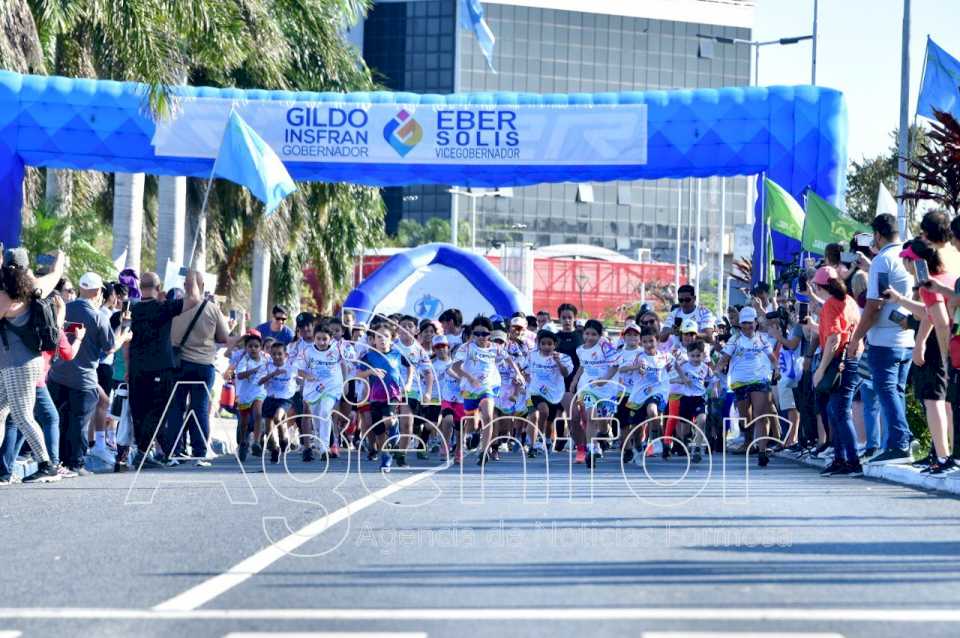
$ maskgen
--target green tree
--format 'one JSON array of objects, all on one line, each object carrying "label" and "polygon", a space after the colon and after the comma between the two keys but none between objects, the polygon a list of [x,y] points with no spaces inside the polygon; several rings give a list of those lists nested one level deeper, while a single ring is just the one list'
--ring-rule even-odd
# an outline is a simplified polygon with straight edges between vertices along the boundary
[{"label": "green tree", "polygon": [[[897,130],[890,133],[891,145],[885,154],[850,162],[847,179],[846,210],[855,219],[863,223],[870,223],[875,215],[879,187],[881,183],[894,195],[897,187],[898,163]],[[911,126],[910,133],[911,157],[916,157],[926,139],[923,129]],[[912,218],[915,208],[915,204],[908,204],[908,216]],[[908,191],[911,186],[908,182]]]},{"label": "green tree", "polygon": [[[67,276],[76,282],[84,272],[94,271],[109,280],[115,273],[115,267],[107,255],[110,237],[102,225],[96,212],[91,210],[78,212],[72,211],[66,217],[54,215],[41,207],[34,210],[22,229],[21,243],[32,257],[57,250],[64,250],[67,257]],[[66,241],[65,237],[69,231],[71,240]]]},{"label": "green tree", "polygon": [[[404,219],[399,222],[396,234],[387,238],[387,244],[398,247],[414,247],[429,243],[442,243],[449,242],[451,237],[450,221],[440,218],[431,218],[425,224],[421,224],[415,220]],[[458,245],[462,247],[471,245],[471,230],[469,226],[461,223],[458,227]]]}]

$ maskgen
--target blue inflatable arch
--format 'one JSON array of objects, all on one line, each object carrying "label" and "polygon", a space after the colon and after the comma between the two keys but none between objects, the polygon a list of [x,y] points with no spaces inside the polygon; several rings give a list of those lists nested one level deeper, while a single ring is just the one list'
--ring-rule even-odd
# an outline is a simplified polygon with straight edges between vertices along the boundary
[{"label": "blue inflatable arch", "polygon": [[[347,94],[176,87],[173,93],[183,97],[215,97],[248,102],[334,102],[364,104],[475,105],[549,105],[588,109],[593,105],[647,104],[647,162],[642,164],[525,166],[445,164],[287,162],[288,170],[297,180],[356,183],[377,186],[429,183],[484,187],[519,186],[544,182],[629,180],[765,174],[799,199],[808,187],[835,205],[840,203],[845,189],[847,122],[842,94],[834,89],[806,86],[769,87],[583,94],[475,93],[443,95],[379,92],[364,92]],[[213,163],[211,158],[157,156],[151,142],[157,125],[144,109],[145,88],[142,84],[26,75],[0,71],[0,240],[8,245],[17,244],[21,225],[22,183],[25,166],[207,177]],[[779,258],[789,258],[795,247],[784,237],[774,237],[775,251]]]},{"label": "blue inflatable arch", "polygon": [[[343,308],[353,310],[359,320],[366,322],[382,300],[420,269],[431,265],[444,266],[455,270],[473,285],[494,310],[493,314],[508,318],[515,312],[529,312],[523,296],[507,279],[484,258],[448,244],[432,243],[415,248],[393,256],[349,294],[344,303]],[[473,317],[464,317],[466,322]]]}]

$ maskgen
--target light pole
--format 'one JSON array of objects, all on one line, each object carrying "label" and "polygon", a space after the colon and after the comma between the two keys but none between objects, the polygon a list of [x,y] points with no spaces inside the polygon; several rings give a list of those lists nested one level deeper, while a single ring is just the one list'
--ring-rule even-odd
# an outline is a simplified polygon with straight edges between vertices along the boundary
[{"label": "light pole", "polygon": [[[475,191],[472,189],[463,190],[458,188],[452,188],[447,191],[454,195],[462,195],[469,198],[471,202],[471,224],[472,228],[471,237],[471,249],[475,251],[476,247],[476,243],[477,199],[484,197],[512,197],[512,189],[503,190],[499,189],[490,190],[484,189],[479,189]],[[451,243],[456,247],[458,243],[458,219],[456,203],[454,200],[451,217]]]},{"label": "light pole", "polygon": [[904,175],[907,171],[907,158],[910,152],[909,143],[909,119],[910,77],[909,69],[910,59],[909,54],[910,32],[911,0],[904,0],[903,13],[901,55],[900,121],[898,135],[898,150],[897,207],[898,227],[901,238],[906,237],[906,210],[904,201],[902,197],[906,189],[906,179]]},{"label": "light pole", "polygon": [[818,4],[819,0],[814,0],[813,22],[812,41],[811,77],[811,85],[816,85],[816,72],[817,56],[818,34]]},{"label": "light pole", "polygon": [[754,85],[759,87],[759,59],[761,47],[773,45],[792,45],[807,40],[815,40],[815,34],[781,38],[772,40],[758,41],[703,34],[697,34],[697,37],[714,41],[725,44],[744,44],[754,48]]}]

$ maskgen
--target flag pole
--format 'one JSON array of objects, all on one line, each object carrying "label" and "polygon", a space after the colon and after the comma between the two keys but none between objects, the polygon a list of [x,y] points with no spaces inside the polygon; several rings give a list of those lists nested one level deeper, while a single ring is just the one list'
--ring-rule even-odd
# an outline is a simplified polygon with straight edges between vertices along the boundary
[{"label": "flag pole", "polygon": [[910,93],[909,78],[910,74],[909,63],[910,58],[909,54],[911,7],[911,0],[903,0],[903,16],[901,46],[901,76],[900,99],[900,125],[898,145],[899,156],[898,161],[897,195],[899,199],[897,203],[898,211],[898,226],[901,240],[905,238],[906,228],[906,209],[903,197],[906,190],[906,179],[904,175],[907,169],[906,159],[909,154],[909,101]]},{"label": "flag pole", "polygon": [[[199,215],[198,216],[189,258],[186,262],[186,266],[192,269],[194,266],[194,261],[200,233],[201,229],[205,227],[205,222],[207,206],[216,168],[220,153],[218,148],[217,155],[214,160],[206,186]],[[221,147],[223,142],[223,137],[226,133],[226,128],[235,109],[236,103],[232,102],[227,116],[224,131],[221,136]]]}]

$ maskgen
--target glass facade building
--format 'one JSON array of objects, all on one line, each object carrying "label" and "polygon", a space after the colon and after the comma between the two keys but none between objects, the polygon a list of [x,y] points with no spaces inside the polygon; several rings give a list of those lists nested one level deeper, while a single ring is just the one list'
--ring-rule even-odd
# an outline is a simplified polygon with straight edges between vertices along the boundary
[{"label": "glass facade building", "polygon": [[[743,86],[750,83],[750,48],[744,45],[720,44],[697,35],[750,39],[750,28],[699,23],[693,18],[670,20],[505,4],[502,0],[484,3],[487,20],[497,39],[494,61],[498,73],[491,72],[472,34],[456,28],[456,0],[378,1],[363,25],[363,56],[385,86],[400,91],[443,93],[458,91],[512,91],[546,93],[590,92]],[[649,249],[654,259],[673,262],[676,253],[679,203],[682,261],[696,238],[696,205],[699,192],[702,214],[702,238],[715,253],[719,245],[720,178],[697,180],[666,180],[580,184],[547,184],[513,189],[510,197],[484,197],[477,200],[478,247],[517,239],[539,246],[564,243],[586,243],[609,248],[635,258],[639,249]],[[432,217],[449,218],[453,196],[445,185],[385,189],[390,233],[402,218],[423,222]],[[727,235],[753,218],[747,208],[748,178],[727,178],[723,185],[726,193]],[[470,202],[461,195],[459,205],[461,223],[469,223]]]}]

